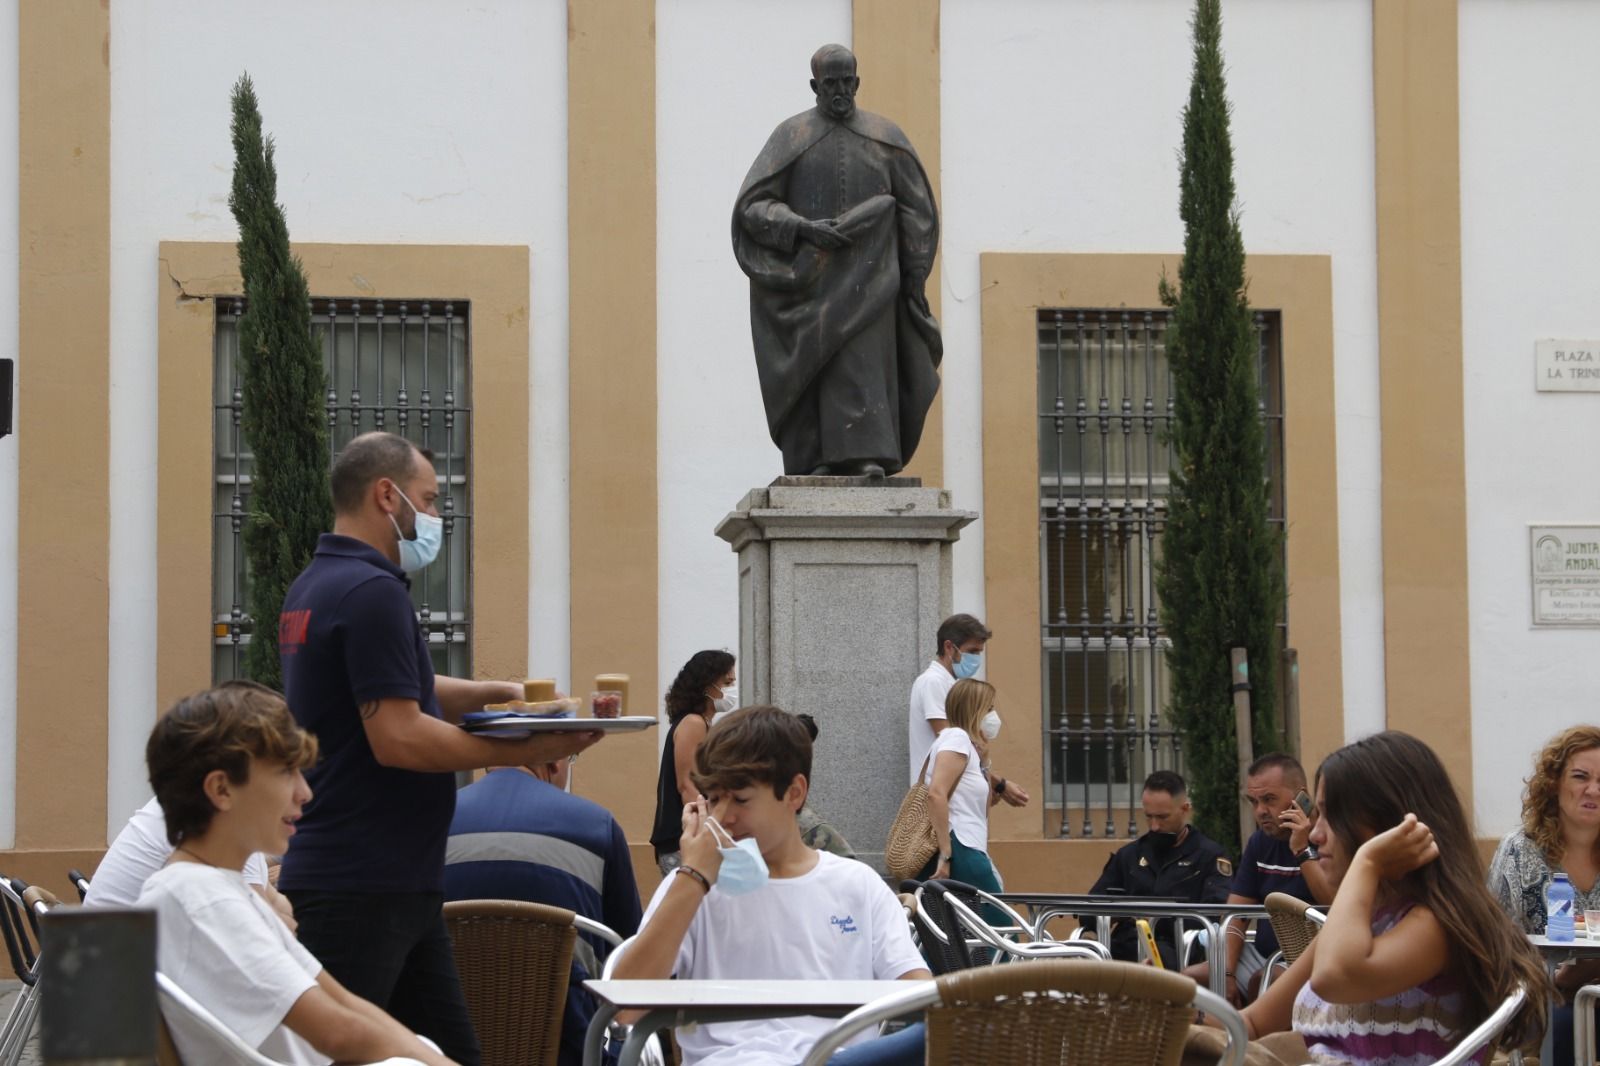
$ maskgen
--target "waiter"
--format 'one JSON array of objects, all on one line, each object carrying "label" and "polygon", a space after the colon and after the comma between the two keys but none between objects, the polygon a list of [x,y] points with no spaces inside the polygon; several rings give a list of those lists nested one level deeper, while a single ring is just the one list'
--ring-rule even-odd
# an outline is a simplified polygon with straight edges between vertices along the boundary
[{"label": "waiter", "polygon": [[[1187,784],[1177,772],[1156,771],[1146,779],[1141,799],[1148,832],[1111,855],[1098,879],[1090,890],[1091,895],[1115,894],[1136,897],[1169,897],[1183,902],[1224,903],[1227,898],[1233,868],[1219,844],[1188,824],[1192,806],[1187,797]],[[1114,924],[1110,947],[1114,958],[1125,961],[1138,961],[1138,935],[1133,919],[1123,919]],[[1164,967],[1175,970],[1181,966],[1173,919],[1160,920],[1154,931]]]}]

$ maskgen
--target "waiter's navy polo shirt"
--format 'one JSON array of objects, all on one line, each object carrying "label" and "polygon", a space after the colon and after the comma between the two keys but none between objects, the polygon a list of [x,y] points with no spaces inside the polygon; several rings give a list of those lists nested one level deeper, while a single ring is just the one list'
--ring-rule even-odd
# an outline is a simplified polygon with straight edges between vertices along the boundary
[{"label": "waiter's navy polo shirt", "polygon": [[455,802],[454,774],[408,771],[379,765],[373,754],[360,717],[359,704],[389,698],[416,700],[424,713],[441,718],[427,643],[410,598],[406,574],[375,548],[353,538],[323,533],[311,564],[298,576],[285,597],[278,633],[286,699],[298,723],[319,739],[319,758],[306,775],[313,794],[291,840],[278,883],[283,890],[374,892],[441,892],[445,846]]}]

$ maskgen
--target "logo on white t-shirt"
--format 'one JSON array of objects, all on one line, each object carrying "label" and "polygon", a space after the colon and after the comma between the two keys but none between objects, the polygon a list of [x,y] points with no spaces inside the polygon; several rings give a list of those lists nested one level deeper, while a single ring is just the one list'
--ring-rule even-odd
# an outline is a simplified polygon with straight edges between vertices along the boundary
[{"label": "logo on white t-shirt", "polygon": [[841,934],[849,934],[858,933],[859,929],[854,922],[853,916],[847,915],[842,917],[835,915],[830,918],[831,924],[838,929]]}]

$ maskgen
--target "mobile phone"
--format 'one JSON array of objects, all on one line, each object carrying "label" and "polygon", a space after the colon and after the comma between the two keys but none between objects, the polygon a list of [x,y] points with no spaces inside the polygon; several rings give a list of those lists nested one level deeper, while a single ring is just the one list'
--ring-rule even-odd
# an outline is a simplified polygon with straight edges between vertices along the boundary
[{"label": "mobile phone", "polygon": [[1137,918],[1136,922],[1137,928],[1152,961],[1156,968],[1165,968],[1154,937],[1150,923],[1145,918]]},{"label": "mobile phone", "polygon": [[1313,819],[1313,802],[1306,790],[1302,789],[1297,792],[1293,798],[1293,802],[1298,806],[1304,815],[1309,819]]}]

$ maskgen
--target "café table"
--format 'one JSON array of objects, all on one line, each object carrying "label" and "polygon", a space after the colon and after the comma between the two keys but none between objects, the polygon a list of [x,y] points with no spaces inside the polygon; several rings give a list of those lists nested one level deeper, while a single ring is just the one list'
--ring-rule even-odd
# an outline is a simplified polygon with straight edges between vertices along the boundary
[{"label": "caf\u00e9 table", "polygon": [[[1600,940],[1592,940],[1580,934],[1572,941],[1553,941],[1542,935],[1529,935],[1528,940],[1540,953],[1548,972],[1552,977],[1559,966],[1567,962],[1600,958]],[[1574,1011],[1574,1048],[1581,1050],[1592,1038],[1587,1032],[1587,1011]],[[1552,1028],[1547,1026],[1541,1049],[1540,1062],[1547,1062],[1551,1060]],[[1552,1013],[1559,1002],[1558,998],[1551,998],[1550,1009]]]},{"label": "caf\u00e9 table", "polygon": [[607,1028],[620,1011],[644,1011],[643,1016],[634,1023],[619,1055],[619,1066],[637,1066],[647,1038],[659,1029],[693,1023],[700,1024],[803,1015],[839,1017],[889,994],[932,985],[931,981],[872,980],[854,981],[814,980],[620,980],[585,980],[585,986],[596,998],[596,1010],[587,1031],[583,1060],[586,1066],[600,1066]]},{"label": "caf\u00e9 table", "polygon": [[[1065,916],[1089,915],[1097,918],[1097,935],[1102,943],[1109,943],[1111,919],[1117,917],[1174,918],[1178,924],[1178,939],[1181,944],[1182,922],[1192,921],[1206,931],[1210,944],[1222,944],[1230,926],[1250,920],[1268,918],[1268,913],[1262,904],[1235,904],[1182,901],[1169,897],[1001,892],[997,897],[1014,907],[1025,906],[1032,912],[1030,932],[1034,939],[1043,939],[1045,925],[1052,919]],[[1212,991],[1225,996],[1226,974],[1223,951],[1208,951],[1208,984]]]}]

